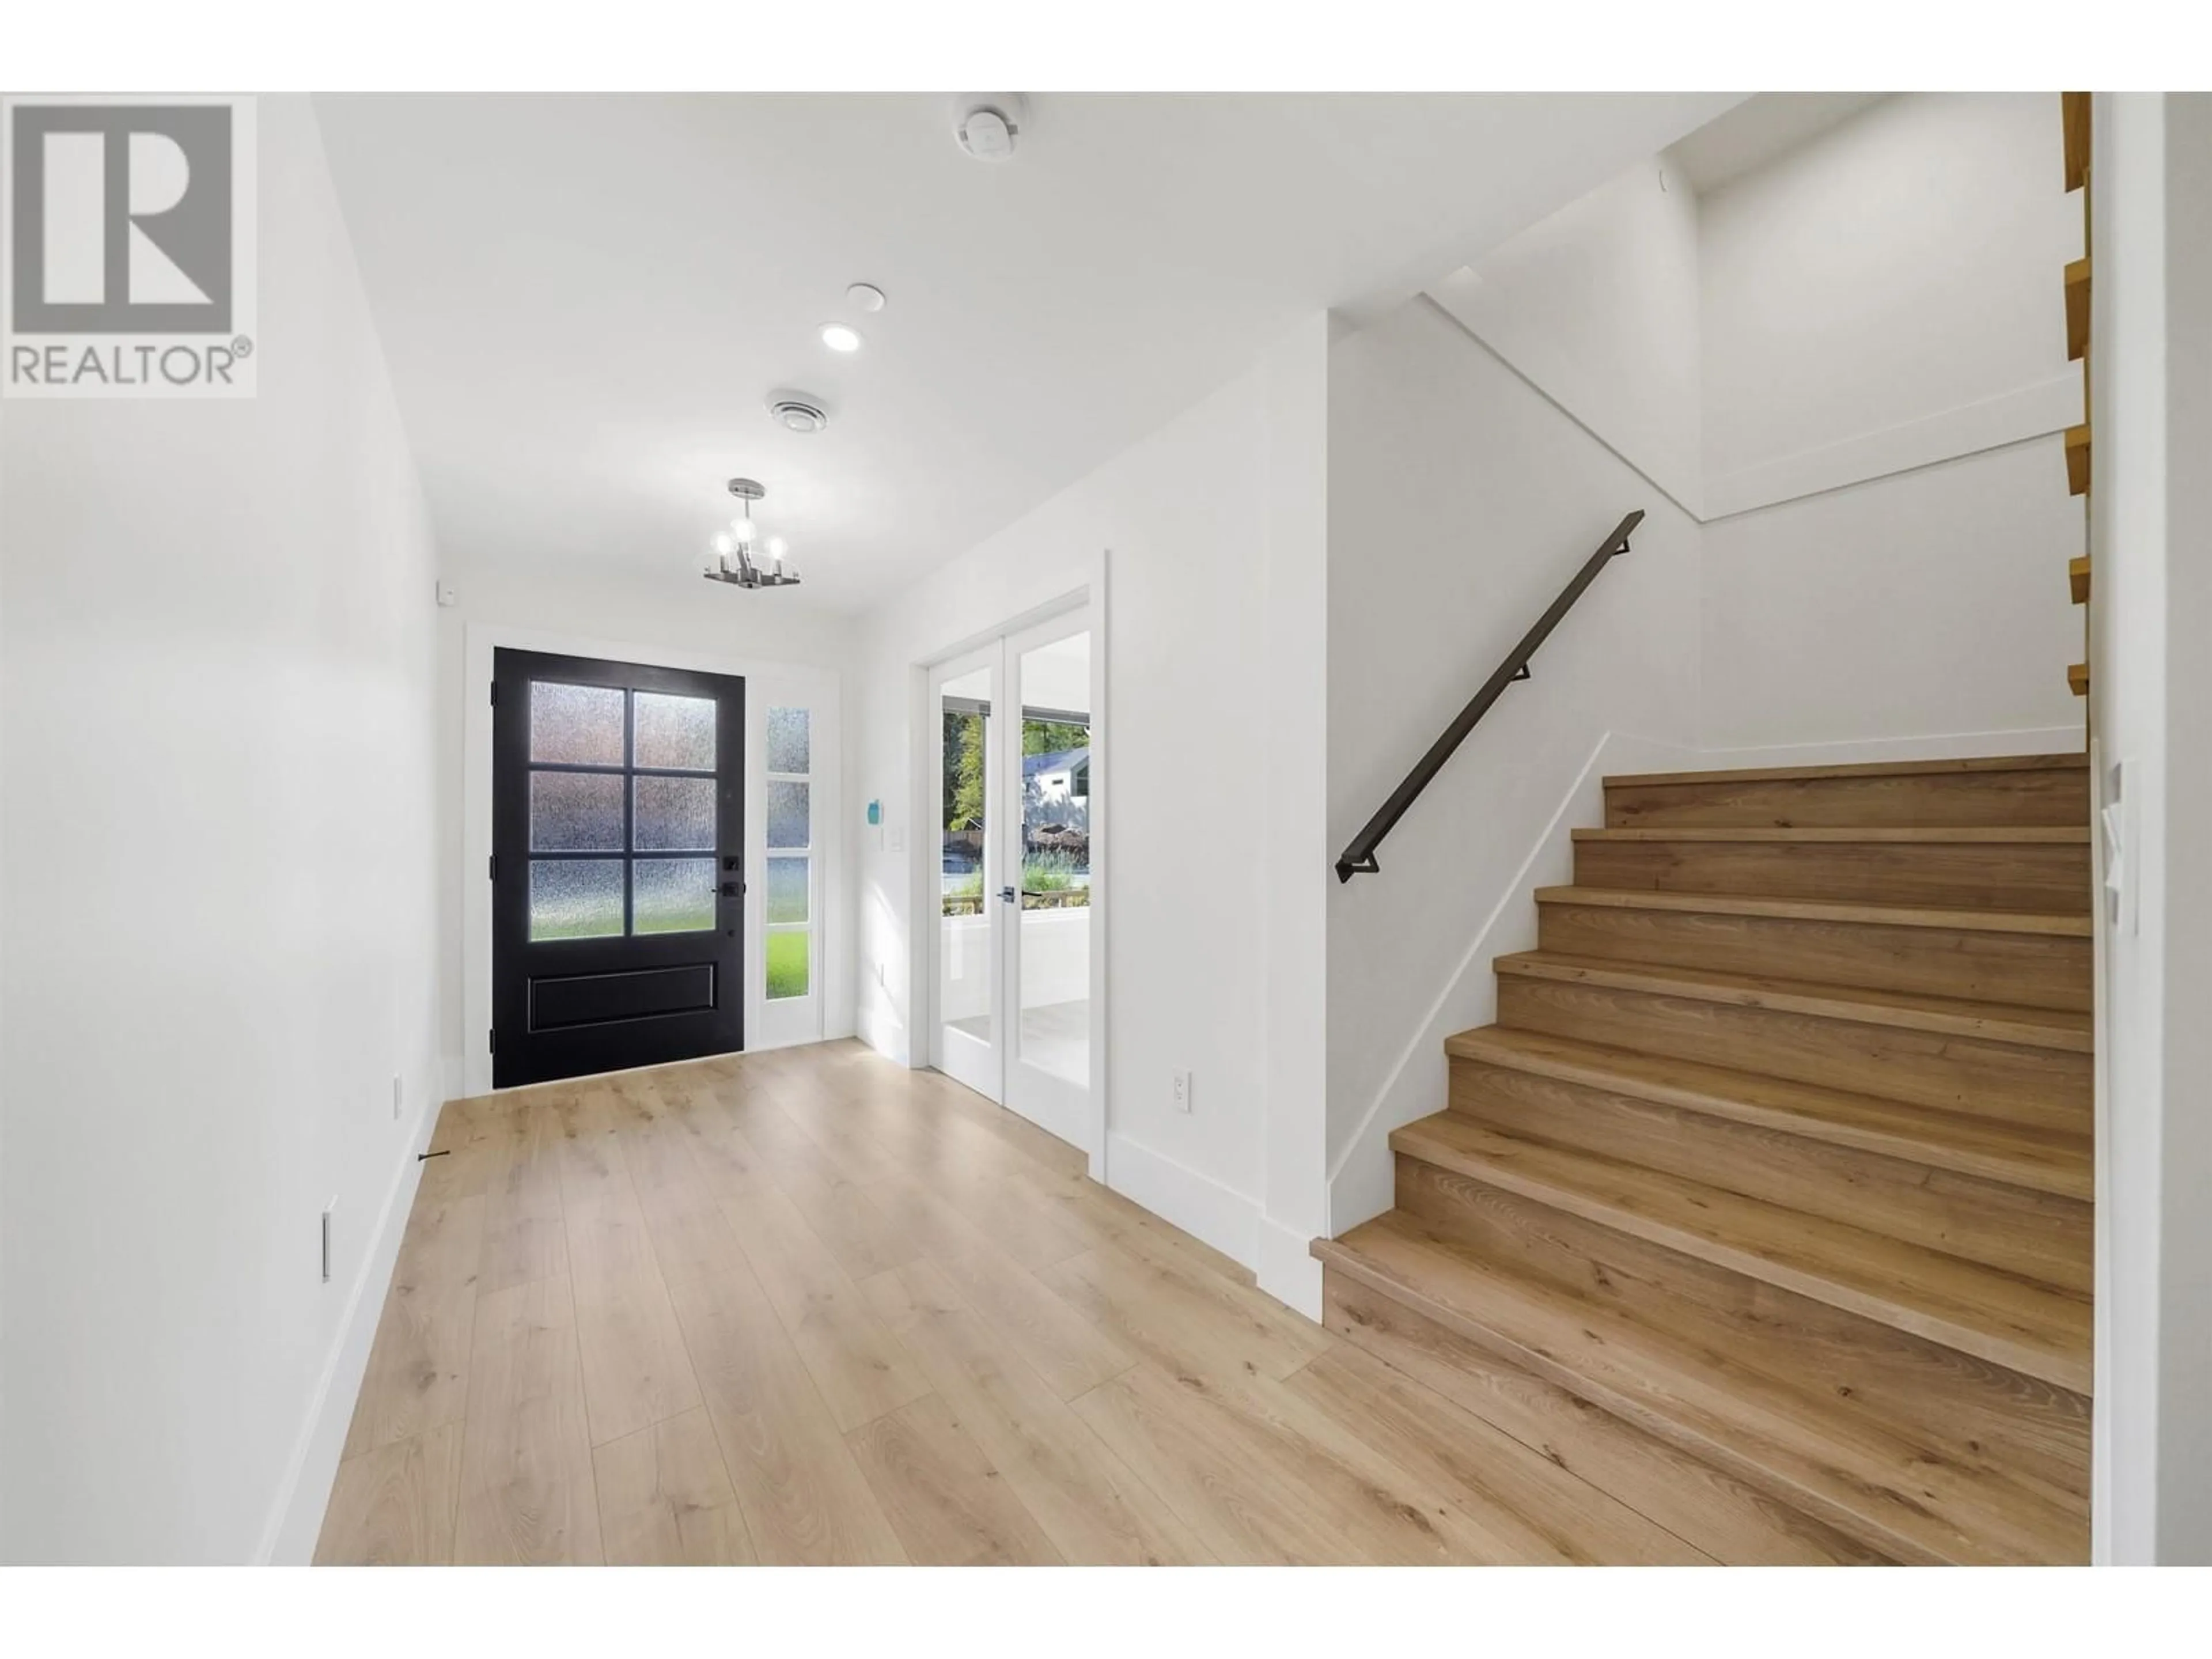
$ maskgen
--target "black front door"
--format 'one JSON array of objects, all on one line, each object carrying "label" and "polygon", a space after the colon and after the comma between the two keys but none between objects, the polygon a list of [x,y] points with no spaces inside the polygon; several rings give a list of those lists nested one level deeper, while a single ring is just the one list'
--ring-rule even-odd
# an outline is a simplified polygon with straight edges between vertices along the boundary
[{"label": "black front door", "polygon": [[493,1081],[500,1088],[739,1049],[742,1046],[744,683],[741,678],[501,648],[494,654]]}]

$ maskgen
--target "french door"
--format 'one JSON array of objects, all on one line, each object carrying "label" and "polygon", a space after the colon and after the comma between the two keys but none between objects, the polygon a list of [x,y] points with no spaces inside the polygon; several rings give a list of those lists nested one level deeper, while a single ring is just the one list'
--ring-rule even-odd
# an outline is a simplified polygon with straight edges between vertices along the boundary
[{"label": "french door", "polygon": [[495,653],[493,690],[493,1083],[504,1087],[736,1050],[743,1046],[744,785],[744,684],[738,678],[501,648]]},{"label": "french door", "polygon": [[1002,638],[937,668],[930,678],[938,755],[939,855],[933,1059],[938,1068],[1079,1147],[1091,1139],[1089,1103],[1092,998],[1091,822],[1093,798],[1091,635],[1087,611],[1076,611]]}]

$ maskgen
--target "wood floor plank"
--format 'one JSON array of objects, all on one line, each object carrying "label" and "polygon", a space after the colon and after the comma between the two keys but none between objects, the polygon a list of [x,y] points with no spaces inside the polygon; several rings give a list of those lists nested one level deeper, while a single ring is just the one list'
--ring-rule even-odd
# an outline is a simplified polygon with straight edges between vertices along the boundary
[{"label": "wood floor plank", "polygon": [[896,1180],[871,1186],[870,1197],[884,1213],[924,1248],[927,1261],[957,1285],[958,1295],[1065,1401],[1129,1367],[1137,1356],[1089,1322],[1006,1252],[968,1224],[964,1217],[913,1182]]},{"label": "wood floor plank", "polygon": [[1260,1292],[1175,1262],[1168,1251],[1147,1257],[1141,1239],[1103,1246],[1047,1269],[1041,1276],[1045,1285],[1124,1347],[1151,1358],[1172,1374],[1208,1374],[1223,1383],[1249,1372],[1285,1378],[1333,1345],[1326,1332]]},{"label": "wood floor plank", "polygon": [[1734,1564],[1820,1565],[1876,1561],[1884,1558],[1617,1417],[1491,1353],[1343,1274],[1325,1277],[1325,1310],[1328,1327],[1570,1474],[1576,1474],[1719,1561]]},{"label": "wood floor plank", "polygon": [[[681,1224],[694,1239],[693,1261],[705,1261],[714,1249],[726,1249],[722,1267],[705,1273],[680,1270],[669,1286],[679,1322],[755,1550],[769,1565],[894,1565],[905,1560],[904,1552],[842,1437],[842,1431],[718,1212],[683,1212]],[[726,1246],[711,1243],[714,1226],[724,1229]]]},{"label": "wood floor plank", "polygon": [[316,1565],[438,1565],[451,1561],[463,1431],[458,1421],[448,1421],[344,1459],[340,1464],[313,1559]]},{"label": "wood floor plank", "polygon": [[740,1565],[757,1560],[706,1410],[696,1408],[594,1448],[593,1462],[600,1522],[607,1561],[612,1565]]},{"label": "wood floor plank", "polygon": [[1065,1561],[943,1399],[932,1393],[854,1431],[848,1439],[914,1563],[925,1565],[1060,1565]]},{"label": "wood floor plank", "polygon": [[849,1431],[927,1394],[928,1386],[860,1295],[849,1277],[779,1188],[764,1182],[739,1199],[724,1200],[722,1210],[783,1327],[842,1430]]},{"label": "wood floor plank", "polygon": [[488,1565],[583,1564],[602,1559],[574,1317],[568,1282],[563,1279],[538,1279],[480,1296],[477,1310],[453,1554],[456,1563]]},{"label": "wood floor plank", "polygon": [[1357,1347],[1341,1344],[1288,1379],[1287,1387],[1322,1413],[1346,1425],[1397,1462],[1424,1473],[1525,1564],[1710,1565],[1712,1558],[1546,1457]]},{"label": "wood floor plank", "polygon": [[700,1406],[701,1397],[639,1203],[626,1173],[617,1164],[613,1174],[568,1211],[565,1224],[591,1441],[596,1447]]},{"label": "wood floor plank", "polygon": [[1072,1564],[1127,1565],[1205,1562],[1214,1559],[1175,1512],[1114,1454],[1012,1346],[963,1300],[951,1278],[933,1261],[925,1260],[874,1277],[860,1288],[1051,1541]]},{"label": "wood floor plank", "polygon": [[508,1110],[501,1123],[502,1164],[488,1185],[478,1290],[488,1293],[567,1273],[561,1190],[559,1125],[550,1102],[541,1100]]},{"label": "wood floor plank", "polygon": [[408,1220],[343,1452],[349,1459],[460,1419],[466,1406],[467,1372],[477,1296],[485,1199],[480,1194],[456,1198],[421,1192]]}]

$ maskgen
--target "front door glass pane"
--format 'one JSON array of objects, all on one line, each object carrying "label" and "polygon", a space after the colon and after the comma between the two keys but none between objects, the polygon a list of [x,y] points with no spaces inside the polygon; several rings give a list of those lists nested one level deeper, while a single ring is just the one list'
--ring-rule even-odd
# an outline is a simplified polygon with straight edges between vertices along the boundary
[{"label": "front door glass pane", "polygon": [[711,929],[715,921],[715,861],[710,859],[641,859],[632,862],[633,933],[641,935]]},{"label": "front door glass pane", "polygon": [[533,770],[530,775],[530,847],[534,852],[622,852],[623,833],[622,777],[617,774]]},{"label": "front door glass pane", "polygon": [[635,778],[634,848],[641,851],[713,851],[716,848],[715,780],[712,777],[686,777],[647,775]]},{"label": "front door glass pane", "polygon": [[530,687],[530,760],[538,763],[618,766],[624,764],[623,725],[625,694],[621,689],[534,681]]},{"label": "front door glass pane", "polygon": [[639,767],[709,771],[715,767],[716,701],[639,690],[635,695],[635,764]]},{"label": "front door glass pane", "polygon": [[617,936],[623,933],[623,860],[532,860],[530,866],[529,939],[536,942]]}]

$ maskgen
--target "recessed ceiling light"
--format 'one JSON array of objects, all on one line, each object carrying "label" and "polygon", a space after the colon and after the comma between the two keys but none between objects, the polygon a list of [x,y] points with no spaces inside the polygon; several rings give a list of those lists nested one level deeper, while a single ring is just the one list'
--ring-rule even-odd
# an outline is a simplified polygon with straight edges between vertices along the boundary
[{"label": "recessed ceiling light", "polygon": [[855,309],[865,313],[873,313],[882,311],[885,303],[885,297],[882,290],[867,283],[854,283],[845,291],[848,302]]},{"label": "recessed ceiling light", "polygon": [[857,352],[862,343],[862,337],[857,330],[842,322],[828,322],[820,326],[819,333],[823,343],[832,350],[842,353]]}]

